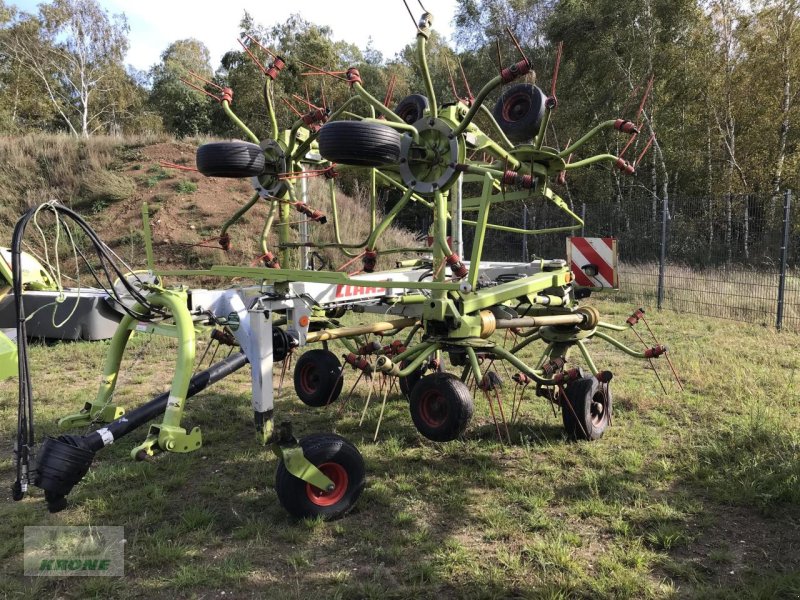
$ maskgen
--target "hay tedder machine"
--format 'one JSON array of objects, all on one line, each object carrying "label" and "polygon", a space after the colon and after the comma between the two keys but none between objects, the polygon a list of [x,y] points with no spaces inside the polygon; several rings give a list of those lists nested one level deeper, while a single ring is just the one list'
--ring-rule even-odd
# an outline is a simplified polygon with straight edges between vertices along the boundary
[{"label": "hay tedder machine", "polygon": [[[71,489],[86,475],[96,452],[149,422],[146,438],[130,452],[138,460],[160,452],[193,452],[203,445],[201,430],[182,427],[183,414],[193,395],[248,364],[252,374],[252,409],[257,438],[280,458],[274,487],[282,505],[293,515],[336,518],[353,507],[365,484],[365,466],[358,449],[337,434],[319,434],[296,439],[290,424],[275,419],[273,378],[298,354],[292,374],[297,397],[312,408],[336,403],[346,370],[364,378],[382,378],[384,404],[394,381],[407,398],[412,423],[422,436],[437,443],[457,439],[468,428],[473,412],[473,391],[486,395],[501,439],[509,433],[494,363],[507,363],[517,384],[529,386],[560,410],[568,438],[594,441],[602,436],[612,417],[611,373],[595,366],[586,344],[595,337],[636,358],[651,361],[666,354],[666,347],[657,343],[635,350],[608,334],[633,327],[644,315],[637,310],[623,327],[604,322],[596,308],[578,303],[594,289],[613,286],[615,275],[607,271],[614,242],[591,240],[582,247],[581,260],[537,259],[527,263],[482,261],[487,230],[498,229],[530,235],[575,231],[583,222],[550,187],[571,170],[604,162],[632,175],[638,163],[609,153],[568,160],[603,130],[615,129],[632,140],[640,131],[636,121],[610,118],[561,151],[543,144],[556,101],[554,75],[549,95],[533,84],[532,66],[517,44],[521,59],[503,68],[476,95],[438,104],[425,57],[432,17],[426,12],[417,24],[417,61],[425,84],[424,94],[410,95],[391,108],[368,92],[357,69],[335,72],[304,64],[311,74],[329,77],[350,89],[350,97],[334,110],[309,102],[289,129],[279,129],[272,92],[286,61],[251,38],[245,49],[262,71],[270,137],[260,140],[233,112],[233,91],[209,82],[187,82],[214,98],[249,140],[203,144],[196,153],[197,170],[209,177],[250,178],[253,197],[225,223],[217,240],[223,251],[231,246],[229,229],[258,202],[268,205],[259,266],[215,266],[204,270],[159,271],[154,263],[147,209],[143,210],[148,272],[132,272],[71,209],[52,203],[30,210],[17,224],[12,245],[19,351],[19,428],[15,451],[17,470],[14,499],[21,499],[31,483],[43,489],[50,511],[62,510]],[[85,230],[99,258],[96,280],[124,315],[110,343],[99,391],[80,411],[59,420],[64,429],[100,424],[90,434],[47,437],[37,450],[34,443],[31,377],[27,368],[25,295],[19,275],[20,246],[28,222],[44,210]],[[169,391],[130,411],[112,403],[125,347],[133,333],[177,338],[176,368]],[[372,229],[366,240],[342,240],[335,193],[335,176],[348,169],[369,182]],[[551,204],[563,213],[564,223],[554,228],[529,230],[491,223],[492,208],[532,199]],[[387,248],[381,237],[407,205],[422,205],[432,219],[428,246]],[[198,335],[233,348],[228,357],[193,375]],[[254,282],[218,290],[164,285],[161,278],[190,278],[200,275]],[[349,257],[339,269],[315,270],[315,253],[330,247]],[[400,199],[382,216],[377,209],[379,188],[392,188]],[[309,198],[307,177],[327,178],[328,199]],[[311,227],[332,227],[335,242],[312,242]],[[520,351],[532,344],[542,344],[540,358],[530,365],[519,358]],[[353,312],[375,314],[375,319],[361,326],[339,321]],[[463,228],[474,228],[467,257]],[[576,349],[583,369],[568,362]],[[500,92],[493,112],[485,104]],[[478,116],[492,131],[482,131],[475,121]],[[341,344],[344,353],[330,350],[333,343]],[[295,210],[306,219],[292,222]]]}]

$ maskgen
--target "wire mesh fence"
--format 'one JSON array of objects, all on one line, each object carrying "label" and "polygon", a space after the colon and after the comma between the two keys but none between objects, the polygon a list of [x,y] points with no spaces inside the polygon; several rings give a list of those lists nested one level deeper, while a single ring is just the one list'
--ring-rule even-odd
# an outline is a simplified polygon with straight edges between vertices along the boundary
[{"label": "wire mesh fence", "polygon": [[[618,241],[620,272],[620,291],[607,293],[607,297],[651,307],[656,306],[684,312],[757,323],[800,332],[800,210],[791,210],[791,192],[775,196],[753,194],[671,198],[666,202],[643,188],[631,190],[611,200],[588,200],[571,208],[583,217],[585,225],[574,234],[589,237],[615,237]],[[487,260],[528,260],[532,257],[554,258],[566,256],[566,233],[526,235],[490,229],[486,237],[483,257]],[[493,206],[489,222],[534,230],[568,224],[564,213],[537,195],[525,203],[511,202]],[[465,226],[465,252],[468,258],[472,240],[470,227]],[[425,223],[413,223],[416,228]]]}]

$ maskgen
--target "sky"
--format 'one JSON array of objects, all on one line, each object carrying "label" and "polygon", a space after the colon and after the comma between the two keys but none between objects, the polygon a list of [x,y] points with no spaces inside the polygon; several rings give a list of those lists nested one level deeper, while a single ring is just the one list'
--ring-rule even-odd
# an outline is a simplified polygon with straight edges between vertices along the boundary
[{"label": "sky", "polygon": [[[299,13],[305,20],[332,28],[334,39],[353,43],[364,50],[371,35],[374,47],[386,58],[391,58],[415,38],[415,28],[402,0],[306,0],[296,3],[290,2],[227,0],[223,2],[203,0],[98,0],[109,14],[124,13],[128,19],[130,48],[125,62],[140,70],[146,70],[159,61],[161,54],[172,41],[192,37],[204,42],[211,52],[212,67],[216,69],[223,54],[231,49],[237,48],[238,25],[245,9],[249,12],[257,23],[268,26],[285,21],[291,13]],[[456,0],[424,0],[423,4],[434,16],[434,30],[450,40]],[[7,2],[27,12],[36,12],[38,0],[13,0]],[[422,12],[418,0],[406,0],[417,20]]]}]

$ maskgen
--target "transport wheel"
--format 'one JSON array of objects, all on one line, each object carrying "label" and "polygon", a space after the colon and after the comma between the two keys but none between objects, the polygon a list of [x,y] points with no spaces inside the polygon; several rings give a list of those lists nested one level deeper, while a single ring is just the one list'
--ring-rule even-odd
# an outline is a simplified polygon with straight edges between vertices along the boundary
[{"label": "transport wheel", "polygon": [[389,164],[396,164],[399,160],[401,135],[390,127],[376,123],[367,123],[356,121],[335,121],[326,124],[320,129],[318,138],[320,154],[330,162],[359,166],[377,166]]},{"label": "transport wheel", "polygon": [[509,87],[498,100],[493,111],[493,116],[502,130],[512,143],[523,143],[528,142],[537,134],[544,115],[546,96],[542,90],[536,86],[528,83],[521,83]]},{"label": "transport wheel", "polygon": [[296,477],[289,472],[282,461],[278,465],[275,481],[275,489],[281,504],[290,514],[299,517],[321,517],[327,520],[340,518],[352,509],[362,492],[365,484],[365,465],[361,455],[355,446],[342,437],[335,434],[316,434],[304,438],[299,441],[306,458],[328,477],[336,485],[332,491],[322,490]]},{"label": "transport wheel", "polygon": [[340,361],[332,352],[324,349],[315,349],[303,353],[297,361],[294,371],[294,385],[296,393],[302,402],[309,406],[316,407],[324,406],[335,401],[340,395],[343,385],[342,371]]},{"label": "transport wheel", "polygon": [[464,432],[472,416],[474,408],[470,391],[460,379],[449,373],[436,372],[423,377],[414,385],[410,395],[410,413],[415,426],[422,435],[431,440],[440,442],[454,440]]},{"label": "transport wheel", "polygon": [[593,441],[601,438],[610,422],[613,404],[611,391],[609,385],[600,383],[595,377],[588,377],[569,383],[565,390],[566,397],[572,407],[572,411],[562,396],[561,400],[562,420],[567,434],[571,439]]},{"label": "transport wheel", "polygon": [[236,178],[246,178],[261,174],[265,167],[265,161],[262,149],[256,144],[245,142],[216,142],[202,145],[196,150],[196,166],[203,175],[211,177]]},{"label": "transport wheel", "polygon": [[429,105],[427,97],[420,94],[412,94],[402,99],[395,107],[394,112],[408,124],[412,124],[422,118]]},{"label": "transport wheel", "polygon": [[[399,377],[399,386],[402,393],[408,398],[409,398],[415,386],[423,376],[425,372],[425,368],[421,366],[418,370],[405,377]],[[405,369],[410,363],[405,360],[401,362],[401,369]]]}]

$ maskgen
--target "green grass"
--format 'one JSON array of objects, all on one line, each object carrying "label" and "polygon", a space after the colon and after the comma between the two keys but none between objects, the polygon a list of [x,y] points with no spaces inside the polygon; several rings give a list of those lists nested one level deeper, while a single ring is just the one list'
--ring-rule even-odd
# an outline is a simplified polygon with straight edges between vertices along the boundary
[{"label": "green grass", "polygon": [[[275,460],[270,451],[256,446],[252,434],[248,373],[243,370],[189,401],[184,424],[203,428],[204,446],[195,453],[162,455],[152,463],[132,463],[127,454],[146,434],[141,429],[99,453],[87,478],[72,491],[68,510],[48,515],[38,489],[22,503],[0,503],[0,597],[131,598],[224,597],[310,598],[794,598],[800,588],[800,507],[799,336],[755,326],[653,311],[650,324],[669,346],[686,389],[663,395],[647,363],[634,361],[597,340],[589,344],[597,365],[614,371],[614,423],[602,440],[589,444],[567,442],[550,406],[527,390],[520,420],[511,426],[512,444],[498,442],[485,398],[477,397],[475,416],[463,439],[441,445],[426,441],[414,431],[404,399],[390,397],[377,443],[372,442],[381,403],[373,398],[362,428],[358,424],[368,388],[360,384],[344,409],[311,410],[295,399],[289,375],[276,406],[276,420],[291,419],[299,435],[334,430],[357,444],[367,463],[368,484],[355,510],[341,521],[293,520],[280,508],[273,488]],[[22,530],[26,524],[124,525],[127,571],[124,580],[73,578],[56,581],[21,577]],[[30,347],[39,434],[55,433],[54,419],[80,407],[97,385],[107,342]],[[123,369],[116,401],[131,408],[164,390],[171,377],[174,342],[164,339],[135,338]],[[12,481],[11,440],[16,421],[14,402],[0,403],[0,478]],[[605,321],[622,322],[631,307],[600,302]],[[0,397],[15,398],[16,381],[0,382]],[[506,407],[513,390],[502,366]],[[663,379],[670,379],[665,361],[656,361]],[[343,397],[353,384],[352,370],[347,370]]]},{"label": "green grass", "polygon": [[174,186],[175,191],[180,194],[190,194],[195,192],[198,188],[196,183],[191,181],[186,180],[182,180],[175,183]]}]

